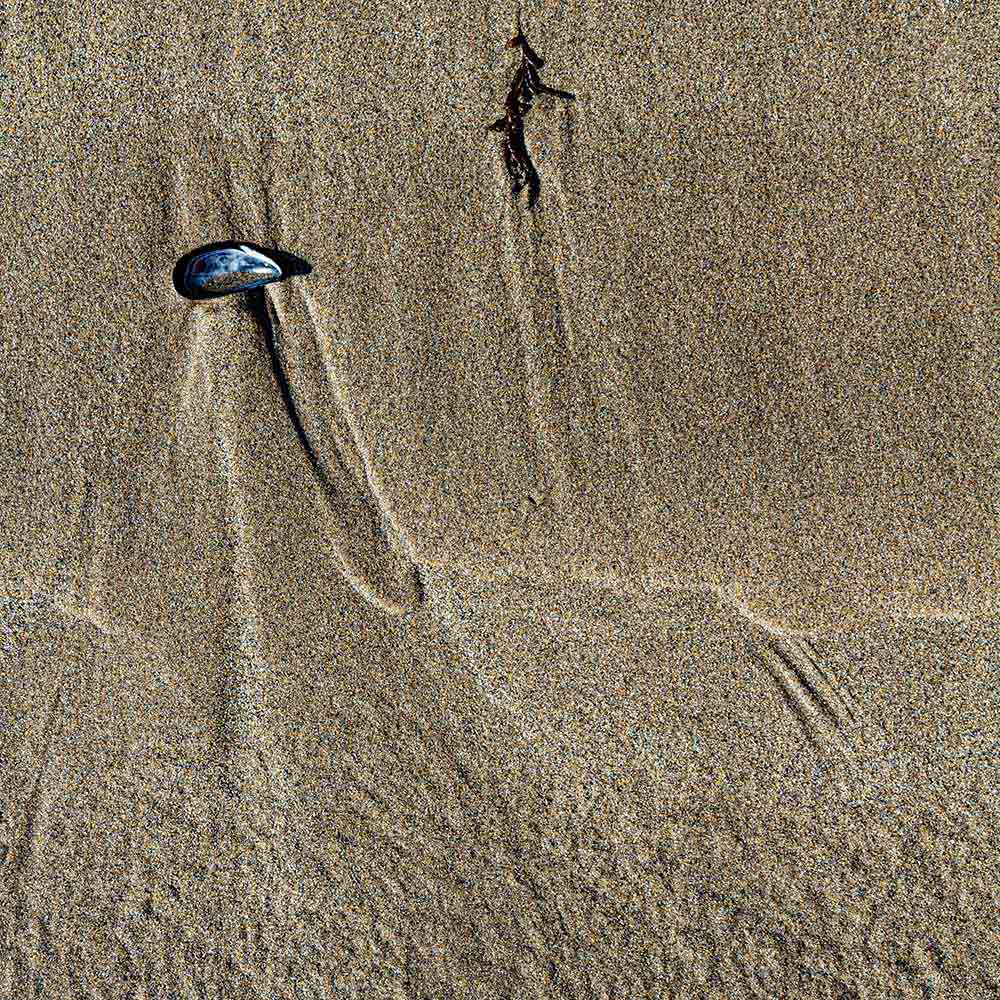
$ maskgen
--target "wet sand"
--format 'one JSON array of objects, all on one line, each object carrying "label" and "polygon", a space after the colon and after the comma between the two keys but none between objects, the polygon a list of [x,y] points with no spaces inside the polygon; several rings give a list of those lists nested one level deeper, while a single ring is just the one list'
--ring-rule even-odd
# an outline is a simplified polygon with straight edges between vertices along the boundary
[{"label": "wet sand", "polygon": [[[537,206],[511,196],[495,122],[518,62],[511,7],[252,10],[174,3],[102,8],[99,23],[32,4],[12,12],[2,35],[3,156],[0,487],[0,995],[62,997],[1000,997],[996,674],[1000,645],[997,359],[997,15],[954,4],[910,18],[887,4],[855,18],[762,8],[523,10],[523,26],[548,84],[577,98],[535,97],[524,135],[541,183]],[[305,257],[314,271],[248,296],[191,304],[170,285],[175,260],[198,244],[240,237]]]}]

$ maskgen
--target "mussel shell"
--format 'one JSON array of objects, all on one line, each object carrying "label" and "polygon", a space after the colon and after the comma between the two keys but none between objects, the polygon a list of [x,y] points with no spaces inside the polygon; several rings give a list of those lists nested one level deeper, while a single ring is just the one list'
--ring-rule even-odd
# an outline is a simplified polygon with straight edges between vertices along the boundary
[{"label": "mussel shell", "polygon": [[297,275],[311,273],[311,266],[302,259],[274,248],[268,248],[246,241],[222,241],[201,246],[184,255],[176,264],[173,271],[173,283],[177,293],[191,300],[205,300],[244,292]]}]

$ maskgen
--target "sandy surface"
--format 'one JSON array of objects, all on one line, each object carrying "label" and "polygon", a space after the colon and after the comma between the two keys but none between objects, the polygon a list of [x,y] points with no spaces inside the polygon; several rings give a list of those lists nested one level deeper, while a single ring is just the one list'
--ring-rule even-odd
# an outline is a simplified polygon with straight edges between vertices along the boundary
[{"label": "sandy surface", "polygon": [[[548,82],[578,99],[536,98],[525,132],[543,186],[534,212],[511,198],[494,122],[514,68],[514,9],[500,5],[241,6],[171,2],[66,13],[58,5],[14,4],[0,31],[0,259],[7,265],[0,303],[0,997],[773,998],[1000,997],[997,687],[1000,635],[998,303],[1000,16],[973,2],[867,9],[685,4],[524,8],[522,22]],[[199,244],[234,237],[282,247],[309,260],[314,272],[250,296],[192,305],[169,284],[174,261]]]}]

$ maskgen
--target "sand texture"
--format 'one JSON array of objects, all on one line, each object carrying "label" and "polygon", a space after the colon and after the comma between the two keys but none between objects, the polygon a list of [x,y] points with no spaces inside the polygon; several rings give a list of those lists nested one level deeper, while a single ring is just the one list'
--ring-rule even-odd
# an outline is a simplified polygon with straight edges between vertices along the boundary
[{"label": "sand texture", "polygon": [[[512,197],[495,122],[514,74],[517,7],[500,4],[42,4],[12,3],[0,22],[0,510],[0,998],[520,1000],[524,998],[1000,998],[998,732],[1000,644],[1000,295],[1000,8],[985,3],[528,5],[520,18],[547,84],[577,97],[535,96],[523,133],[541,185],[536,206]],[[232,238],[276,246],[309,260],[313,272],[244,296],[192,304],[171,287],[173,263],[197,245]]]}]

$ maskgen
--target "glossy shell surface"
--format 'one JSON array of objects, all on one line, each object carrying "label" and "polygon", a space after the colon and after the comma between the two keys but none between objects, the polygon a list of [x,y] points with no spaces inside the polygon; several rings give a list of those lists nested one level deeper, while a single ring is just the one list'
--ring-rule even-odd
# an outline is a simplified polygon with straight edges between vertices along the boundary
[{"label": "glossy shell surface", "polygon": [[202,246],[184,255],[174,267],[173,282],[177,293],[189,299],[202,300],[250,291],[264,285],[280,281],[292,276],[311,273],[311,266],[300,258],[276,249],[270,249],[245,241],[226,241]]},{"label": "glossy shell surface", "polygon": [[186,286],[194,290],[217,294],[245,291],[282,278],[281,268],[275,261],[243,244],[240,248],[215,250],[196,256],[188,264],[184,278]]}]

